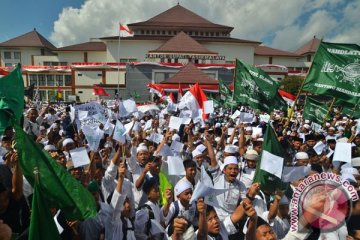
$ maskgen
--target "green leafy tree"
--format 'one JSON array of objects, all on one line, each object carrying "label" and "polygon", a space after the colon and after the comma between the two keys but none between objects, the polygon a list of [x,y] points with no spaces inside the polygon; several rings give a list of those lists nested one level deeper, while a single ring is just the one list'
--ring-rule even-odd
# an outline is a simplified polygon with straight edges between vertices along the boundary
[{"label": "green leafy tree", "polygon": [[291,93],[295,95],[297,95],[298,92],[300,88],[303,81],[304,81],[304,77],[298,76],[287,76],[281,81],[280,85],[280,89],[281,89],[287,92]]}]

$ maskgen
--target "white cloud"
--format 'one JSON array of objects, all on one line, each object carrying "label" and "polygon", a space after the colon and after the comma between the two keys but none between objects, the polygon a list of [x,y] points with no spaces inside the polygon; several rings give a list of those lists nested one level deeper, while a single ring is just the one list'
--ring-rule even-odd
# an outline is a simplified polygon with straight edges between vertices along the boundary
[{"label": "white cloud", "polygon": [[[311,39],[313,35],[322,36],[331,36],[331,39],[340,39],[355,40],[360,38],[359,28],[359,22],[357,14],[360,10],[359,1],[355,1],[354,6],[337,9],[341,0],[300,0],[292,1],[274,0],[270,1],[256,0],[251,1],[243,0],[228,0],[224,1],[214,0],[182,0],[181,5],[213,22],[234,27],[232,37],[258,41],[266,40],[267,45],[285,50],[294,50]],[[118,35],[118,22],[131,23],[139,21],[144,21],[174,6],[177,2],[166,0],[124,0],[120,1],[106,0],[87,0],[79,9],[69,8],[64,8],[54,25],[54,29],[49,39],[57,46],[63,46],[85,42],[92,38]],[[332,10],[342,13],[344,17],[338,20],[333,17]],[[340,30],[333,26],[341,26]],[[304,14],[309,18],[303,19]],[[274,37],[272,43],[270,36]]]}]

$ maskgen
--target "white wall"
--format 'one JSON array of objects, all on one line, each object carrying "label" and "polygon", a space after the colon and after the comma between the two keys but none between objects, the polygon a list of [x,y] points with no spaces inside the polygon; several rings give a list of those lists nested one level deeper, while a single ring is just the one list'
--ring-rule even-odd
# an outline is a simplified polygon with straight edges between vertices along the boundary
[{"label": "white wall", "polygon": [[[165,41],[155,40],[144,40],[140,41],[128,40],[121,40],[120,43],[120,58],[134,58],[138,61],[140,62],[145,60],[145,56],[148,52],[149,51],[157,49],[158,47],[162,45]],[[106,41],[105,44],[107,44],[107,62],[118,62],[118,41]]]},{"label": "white wall", "polygon": [[119,80],[119,84],[125,84],[125,71],[119,71],[121,72],[115,71],[106,71],[106,84],[118,84],[118,80]]},{"label": "white wall", "polygon": [[[41,53],[39,48],[4,48],[2,49],[1,50],[1,65],[4,66],[6,62],[7,63],[11,63],[15,64],[19,62],[19,60],[17,59],[4,59],[4,52],[11,52],[13,56],[13,52],[21,52],[21,64],[24,65],[32,65],[32,56],[40,55],[40,53]],[[35,63],[37,66],[36,62]]]},{"label": "white wall", "polygon": [[[203,43],[202,45],[208,49],[210,51],[216,52],[221,56],[225,56],[225,60],[228,61],[234,61],[236,58],[250,64],[254,64],[254,50],[255,46],[251,44],[233,43],[225,43],[219,42],[213,43],[209,42],[207,43]],[[213,63],[224,63],[224,61],[213,61]]]},{"label": "white wall", "polygon": [[[80,85],[89,85],[98,84],[102,83],[102,71],[97,71],[99,70],[94,71],[84,70],[76,70],[75,73],[75,86]],[[81,75],[83,76],[79,76],[79,74]]]}]

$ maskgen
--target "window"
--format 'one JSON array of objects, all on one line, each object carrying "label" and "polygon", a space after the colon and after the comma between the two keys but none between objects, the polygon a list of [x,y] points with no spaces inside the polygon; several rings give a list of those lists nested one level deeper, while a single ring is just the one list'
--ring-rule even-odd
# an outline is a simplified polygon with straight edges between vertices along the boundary
[{"label": "window", "polygon": [[98,73],[97,76],[101,77],[102,75],[102,73]]},{"label": "window", "polygon": [[31,85],[38,86],[37,79],[37,75],[36,74],[33,74],[29,75],[29,81],[30,87]]},{"label": "window", "polygon": [[196,30],[195,35],[196,36],[198,36],[198,32]]},{"label": "window", "polygon": [[220,34],[219,32],[216,32],[216,33],[217,38]]},{"label": "window", "polygon": [[40,90],[39,93],[39,97],[41,101],[47,100],[46,95],[46,91],[42,90]]},{"label": "window", "polygon": [[169,63],[171,63],[172,59],[170,58],[168,58],[167,61]]},{"label": "window", "polygon": [[67,62],[59,62],[59,66],[67,66]]},{"label": "window", "polygon": [[72,91],[65,91],[65,101],[69,101],[69,96],[72,95]]},{"label": "window", "polygon": [[269,64],[272,64],[273,62],[273,58],[271,57],[269,57]]},{"label": "window", "polygon": [[82,76],[82,74],[80,73],[78,73],[78,76]]},{"label": "window", "polygon": [[46,75],[47,81],[47,86],[54,86],[55,84],[54,79],[54,75]]},{"label": "window", "polygon": [[148,30],[146,30],[146,34],[149,34],[151,32]]},{"label": "window", "polygon": [[45,75],[43,75],[39,74],[38,77],[38,82],[39,86],[46,86],[46,84]]},{"label": "window", "polygon": [[65,75],[65,86],[71,86],[72,84],[72,82],[71,75]]},{"label": "window", "polygon": [[307,62],[311,62],[311,55],[307,55]]},{"label": "window", "polygon": [[157,30],[157,35],[160,35],[160,30]]},{"label": "window", "polygon": [[162,34],[165,35],[166,33],[165,29],[164,31],[163,29]]},{"label": "window", "polygon": [[141,34],[144,35],[144,30],[141,30]]},{"label": "window", "polygon": [[21,58],[21,52],[14,52],[14,59],[20,60]]},{"label": "window", "polygon": [[5,63],[5,67],[12,67],[14,65],[11,63]]},{"label": "window", "polygon": [[11,59],[11,52],[4,52],[4,59]]},{"label": "window", "polygon": [[178,63],[178,58],[175,58],[174,61],[174,63]]},{"label": "window", "polygon": [[122,58],[121,60],[120,58],[120,63],[127,63],[128,61],[128,59]]},{"label": "window", "polygon": [[152,29],[151,34],[153,34],[154,36],[155,32],[154,29],[153,31]]},{"label": "window", "polygon": [[63,75],[56,75],[56,85],[61,86],[63,86],[64,82],[64,80],[62,79],[64,79]]}]

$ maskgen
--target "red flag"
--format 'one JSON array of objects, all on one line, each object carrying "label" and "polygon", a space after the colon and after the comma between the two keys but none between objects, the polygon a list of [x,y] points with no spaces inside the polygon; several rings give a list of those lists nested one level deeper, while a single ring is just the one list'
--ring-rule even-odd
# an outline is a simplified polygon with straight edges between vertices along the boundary
[{"label": "red flag", "polygon": [[129,29],[127,25],[120,24],[120,36],[123,37],[132,37],[134,36],[134,32]]},{"label": "red flag", "polygon": [[106,93],[106,92],[102,87],[95,85],[93,87],[93,95],[104,96],[110,96],[110,94]]},{"label": "red flag", "polygon": [[172,92],[169,94],[169,97],[173,103],[176,103],[176,100]]},{"label": "red flag", "polygon": [[[204,101],[207,101],[207,98],[205,94],[197,82],[195,85],[191,86],[191,89],[190,87],[189,91],[194,98],[195,98],[197,103],[199,107],[199,109],[202,109],[203,113],[204,112]],[[205,119],[209,118],[208,117],[208,114],[204,114],[204,113],[203,114],[202,118]]]},{"label": "red flag", "polygon": [[279,93],[282,97],[288,104],[288,105],[292,106],[294,103],[296,99],[296,97],[297,96],[293,95],[292,94],[282,90],[278,90]]},{"label": "red flag", "polygon": [[165,93],[163,89],[156,84],[150,84],[146,85],[148,86],[150,93],[151,93],[155,94],[161,98],[165,95]]}]

